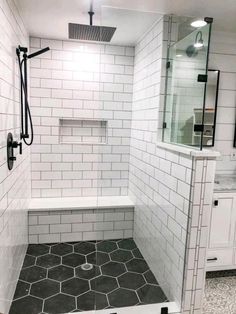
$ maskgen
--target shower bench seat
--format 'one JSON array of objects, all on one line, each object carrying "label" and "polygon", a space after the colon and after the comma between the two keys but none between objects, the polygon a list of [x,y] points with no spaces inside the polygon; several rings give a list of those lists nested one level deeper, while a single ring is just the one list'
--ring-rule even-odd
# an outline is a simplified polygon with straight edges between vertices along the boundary
[{"label": "shower bench seat", "polygon": [[113,196],[107,197],[70,197],[64,198],[36,198],[31,200],[29,206],[29,243],[44,243],[67,242],[80,241],[103,240],[133,237],[134,208],[134,204],[128,196]]}]

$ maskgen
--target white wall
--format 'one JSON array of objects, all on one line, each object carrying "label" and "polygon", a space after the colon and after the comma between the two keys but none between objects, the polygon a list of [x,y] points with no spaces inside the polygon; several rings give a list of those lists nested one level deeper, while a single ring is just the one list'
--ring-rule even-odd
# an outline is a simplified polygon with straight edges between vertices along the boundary
[{"label": "white wall", "polygon": [[134,227],[134,237],[144,256],[169,299],[181,303],[181,295],[187,224],[188,207],[190,194],[190,188],[192,161],[190,157],[185,157],[178,153],[172,153],[157,147],[157,135],[159,112],[162,106],[160,102],[161,88],[161,69],[162,60],[165,56],[163,45],[163,28],[164,23],[162,18],[142,39],[135,48],[134,87],[132,118],[130,159],[129,192],[135,204]]},{"label": "white wall", "polygon": [[[128,173],[132,95],[134,51],[132,47],[92,44],[79,42],[48,40],[37,38],[31,38],[31,52],[50,45],[51,51],[31,60],[31,101],[33,120],[35,127],[35,142],[32,148],[32,197],[58,197],[102,195],[128,195]],[[71,119],[102,119],[107,120],[107,145],[65,144],[59,144],[59,121],[61,117]]]},{"label": "white wall", "polygon": [[28,35],[13,0],[1,0],[0,3],[0,98],[0,313],[8,313],[9,306],[14,293],[16,283],[24,257],[27,241],[28,232],[27,228],[28,224],[27,219],[27,199],[30,198],[30,170],[29,149],[25,148],[21,157],[17,152],[17,160],[12,171],[8,171],[6,156],[6,141],[8,132],[12,132],[15,140],[19,140],[20,129],[19,126],[19,112],[20,106],[19,101],[20,97],[19,92],[19,76],[15,50],[18,45],[28,45]]},{"label": "white wall", "polygon": [[210,50],[209,68],[219,70],[221,71],[220,76],[220,80],[218,104],[218,109],[216,125],[216,132],[214,149],[220,152],[222,156],[217,162],[216,172],[228,174],[236,173],[236,162],[231,160],[230,156],[232,152],[236,153],[236,149],[233,146],[234,132],[236,117],[236,35],[231,33],[217,32],[214,31],[214,23],[213,28]]}]

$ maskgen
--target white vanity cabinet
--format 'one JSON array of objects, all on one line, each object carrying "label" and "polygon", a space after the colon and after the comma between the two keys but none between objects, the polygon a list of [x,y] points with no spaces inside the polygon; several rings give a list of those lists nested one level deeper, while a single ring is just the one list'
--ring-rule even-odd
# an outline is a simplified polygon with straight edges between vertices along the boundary
[{"label": "white vanity cabinet", "polygon": [[209,237],[207,257],[207,271],[213,270],[218,270],[231,269],[236,268],[236,243],[235,239],[236,219],[236,193],[226,192],[218,193],[217,191],[214,196],[210,219]]}]

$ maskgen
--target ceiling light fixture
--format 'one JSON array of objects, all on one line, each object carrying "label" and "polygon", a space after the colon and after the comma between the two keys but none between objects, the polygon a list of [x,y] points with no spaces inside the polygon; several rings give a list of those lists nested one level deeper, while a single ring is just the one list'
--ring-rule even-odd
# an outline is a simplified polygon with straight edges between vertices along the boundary
[{"label": "ceiling light fixture", "polygon": [[203,20],[196,20],[192,22],[191,25],[192,27],[199,28],[204,26],[207,25],[207,22]]}]

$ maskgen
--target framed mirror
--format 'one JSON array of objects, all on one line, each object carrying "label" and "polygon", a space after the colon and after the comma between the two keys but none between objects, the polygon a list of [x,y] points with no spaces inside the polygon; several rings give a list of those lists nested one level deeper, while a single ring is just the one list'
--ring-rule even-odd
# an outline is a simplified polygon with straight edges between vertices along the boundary
[{"label": "framed mirror", "polygon": [[[205,105],[204,112],[201,112],[201,110],[195,110],[194,115],[194,125],[196,126],[200,124],[200,120],[204,122],[203,131],[197,131],[197,128],[195,128],[194,136],[202,137],[202,147],[210,147],[214,146],[215,138],[216,120],[217,112],[218,96],[219,84],[220,74],[219,70],[208,69],[208,78],[206,86],[206,90]],[[203,134],[200,133],[203,132]]]}]

